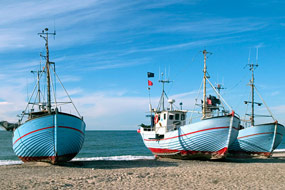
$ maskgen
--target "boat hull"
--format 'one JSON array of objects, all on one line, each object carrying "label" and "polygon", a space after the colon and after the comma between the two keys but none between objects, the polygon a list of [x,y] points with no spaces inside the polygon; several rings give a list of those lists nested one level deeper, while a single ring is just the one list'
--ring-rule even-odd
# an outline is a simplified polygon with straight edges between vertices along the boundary
[{"label": "boat hull", "polygon": [[[238,133],[238,128],[240,124],[240,120],[236,117],[228,116],[221,117],[217,117],[203,120],[193,124],[185,125],[180,127],[176,130],[167,132],[163,139],[153,138],[156,131],[144,131],[143,127],[140,130],[141,135],[146,146],[155,156],[161,157],[165,157],[185,159],[202,158],[213,159],[217,159],[224,158],[227,153],[229,144],[232,144],[237,137]],[[231,125],[231,119],[232,121],[232,128]]]},{"label": "boat hull", "polygon": [[277,124],[276,129],[276,135],[275,132],[275,123],[270,123],[266,124],[263,124],[241,129],[237,138],[234,143],[230,146],[229,151],[233,157],[245,157],[249,156],[252,157],[257,156],[261,156],[270,157],[272,153],[272,152],[281,142],[285,133],[285,130],[283,125],[279,124]]},{"label": "boat hull", "polygon": [[85,133],[85,125],[84,121],[77,117],[72,115],[61,113],[56,113],[40,117],[30,120],[21,125],[14,131],[13,142],[13,149],[15,153],[23,162],[38,161],[51,162],[49,163],[55,164],[55,163],[68,161],[75,157],[81,149],[84,141]]}]

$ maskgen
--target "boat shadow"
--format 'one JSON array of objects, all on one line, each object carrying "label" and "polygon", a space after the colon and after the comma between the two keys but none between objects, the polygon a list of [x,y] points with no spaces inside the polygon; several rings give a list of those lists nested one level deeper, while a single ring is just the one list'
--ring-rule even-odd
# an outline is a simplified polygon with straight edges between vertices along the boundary
[{"label": "boat shadow", "polygon": [[147,160],[137,160],[121,161],[101,160],[97,160],[93,161],[72,161],[64,163],[60,163],[56,165],[64,167],[83,168],[103,169],[115,169],[130,168],[151,167],[169,167],[178,166],[178,163],[167,161]]}]

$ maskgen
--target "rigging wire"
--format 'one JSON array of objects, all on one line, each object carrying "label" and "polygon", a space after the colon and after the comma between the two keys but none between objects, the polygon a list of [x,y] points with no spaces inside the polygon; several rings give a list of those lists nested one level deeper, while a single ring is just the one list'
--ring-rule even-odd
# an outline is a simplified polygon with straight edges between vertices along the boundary
[{"label": "rigging wire", "polygon": [[[246,108],[245,113],[243,118],[244,124],[246,124],[250,121],[246,120],[246,116],[248,115],[246,115],[248,111],[248,108],[249,104],[246,104]],[[248,99],[250,99],[251,95],[251,93],[249,93],[249,95]]]},{"label": "rigging wire", "polygon": [[[32,90],[32,95],[30,97],[28,101],[28,103],[24,111],[22,112],[21,117],[19,121],[21,123],[22,120],[24,116],[29,105],[29,103],[31,100],[37,87],[37,83],[34,87],[33,92]],[[42,72],[39,78],[40,79],[42,75]]]},{"label": "rigging wire", "polygon": [[266,107],[273,120],[276,121],[276,120],[273,115],[271,111],[264,100],[255,86],[254,87],[258,95],[259,96]]},{"label": "rigging wire", "polygon": [[189,123],[191,123],[193,118],[193,114],[195,110],[197,104],[198,98],[200,95],[203,84],[203,79],[202,79],[198,93],[197,97],[195,99],[195,105],[194,103],[193,109],[191,115],[189,119]]},{"label": "rigging wire", "polygon": [[216,93],[218,95],[220,95],[221,101],[222,99],[221,104],[222,102],[223,101],[227,106],[232,112],[232,109],[223,98],[217,91],[210,81],[209,80],[207,77],[206,79]]},{"label": "rigging wire", "polygon": [[[199,55],[200,51],[198,51],[192,58],[192,60],[190,64],[187,62],[186,63],[182,65],[181,69],[178,70],[178,72],[177,70],[173,76],[173,78],[177,78],[178,75],[180,75],[185,72],[188,71],[188,68],[191,68],[192,64],[196,61],[197,56]],[[168,91],[170,94],[173,87],[173,84],[171,84],[170,88]]]},{"label": "rigging wire", "polygon": [[[56,96],[55,91],[56,93],[55,89],[56,91],[54,83],[57,82],[54,80],[56,79],[52,77],[52,81],[54,81],[50,84],[52,84],[52,89],[54,97],[55,105],[56,109],[57,107],[57,103]],[[55,74],[55,70],[54,68],[54,72]],[[55,65],[52,66],[55,67]],[[50,76],[52,76],[51,74]],[[54,76],[55,76],[55,75],[54,74]]]},{"label": "rigging wire", "polygon": [[[244,87],[241,91],[240,89],[239,92],[241,95],[238,101],[236,101],[235,105],[232,107],[236,110],[239,109],[242,104],[239,102],[241,102],[247,97],[247,93],[248,94],[246,89]],[[225,95],[229,93],[223,93]]]},{"label": "rigging wire", "polygon": [[54,70],[54,72],[56,77],[60,83],[62,87],[65,91],[69,99],[76,111],[79,116],[82,117],[76,107],[72,100],[67,91],[63,85],[60,79],[56,73]]}]

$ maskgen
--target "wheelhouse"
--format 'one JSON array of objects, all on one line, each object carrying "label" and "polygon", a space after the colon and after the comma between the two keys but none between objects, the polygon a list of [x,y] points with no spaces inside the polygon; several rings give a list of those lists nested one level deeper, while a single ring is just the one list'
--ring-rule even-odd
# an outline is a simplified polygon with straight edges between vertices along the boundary
[{"label": "wheelhouse", "polygon": [[181,110],[175,110],[171,111],[163,111],[154,115],[154,126],[158,134],[164,134],[169,131],[177,130],[180,126],[182,126],[186,124],[186,115],[187,111]]}]

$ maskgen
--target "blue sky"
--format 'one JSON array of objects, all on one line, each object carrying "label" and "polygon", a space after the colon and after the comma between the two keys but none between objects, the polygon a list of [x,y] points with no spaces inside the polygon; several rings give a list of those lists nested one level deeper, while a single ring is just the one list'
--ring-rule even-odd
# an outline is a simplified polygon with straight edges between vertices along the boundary
[{"label": "blue sky", "polygon": [[[153,79],[154,85],[151,90],[152,101],[156,106],[161,90],[161,86],[158,82],[158,71],[166,71],[167,76],[174,81],[166,87],[167,94],[178,102],[184,102],[184,109],[191,109],[202,79],[203,57],[201,52],[204,48],[213,53],[208,59],[208,70],[212,83],[222,83],[226,89],[222,91],[224,97],[237,113],[242,115],[246,108],[242,101],[247,99],[250,90],[247,85],[250,78],[250,72],[245,66],[248,62],[249,52],[251,48],[251,62],[255,62],[256,47],[259,51],[258,61],[259,65],[256,71],[256,85],[279,122],[285,124],[285,81],[283,75],[285,67],[284,63],[285,57],[285,17],[284,13],[285,3],[277,0],[267,1],[254,0],[250,1],[204,1],[196,0],[184,1],[180,0],[170,1],[126,1],[114,0],[98,1],[94,0],[68,1],[37,1],[33,0],[19,1],[0,1],[0,120],[17,121],[17,116],[25,107],[27,99],[27,93],[31,93],[34,77],[29,71],[37,69],[40,61],[39,53],[44,51],[44,41],[36,34],[48,26],[51,32],[55,29],[57,33],[55,40],[50,39],[50,60],[56,62],[57,72],[81,113],[84,117],[87,124],[87,129],[94,130],[111,130],[137,129],[139,124],[147,121],[145,115],[148,109],[148,97],[146,72],[150,71],[156,74]],[[265,113],[265,108],[261,107],[256,110],[261,113]]]}]

